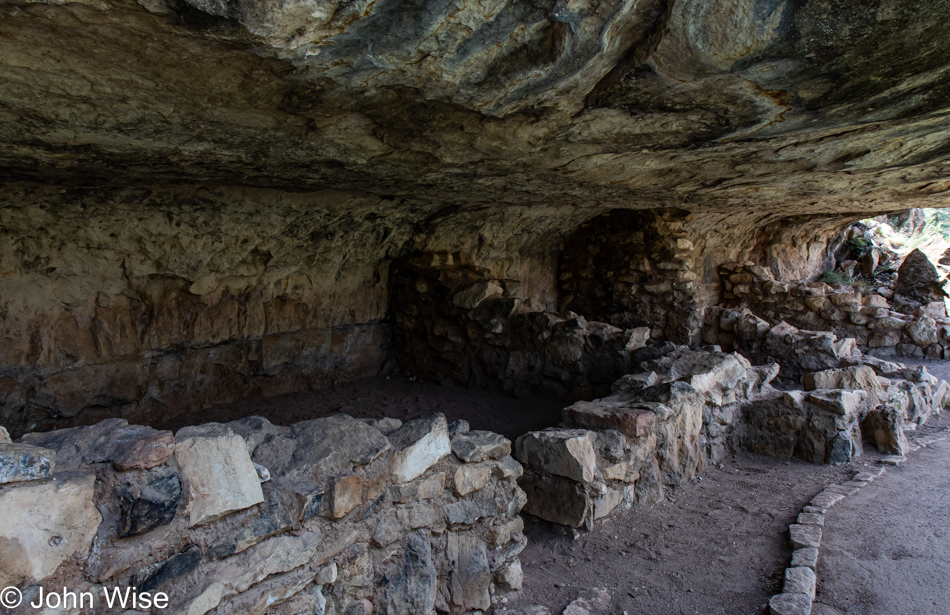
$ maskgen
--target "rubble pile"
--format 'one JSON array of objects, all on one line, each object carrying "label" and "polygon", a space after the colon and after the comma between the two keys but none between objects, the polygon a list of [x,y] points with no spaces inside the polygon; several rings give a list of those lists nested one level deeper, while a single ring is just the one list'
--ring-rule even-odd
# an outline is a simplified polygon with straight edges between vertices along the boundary
[{"label": "rubble pile", "polygon": [[20,587],[24,597],[23,613],[42,587],[64,586],[96,596],[94,613],[106,612],[102,589],[134,587],[155,597],[162,593],[171,612],[191,614],[307,613],[368,614],[458,613],[489,609],[492,601],[520,588],[522,577],[518,555],[526,545],[520,513],[526,494],[515,484],[522,471],[506,439],[491,432],[469,431],[464,421],[449,426],[439,413],[402,424],[394,418],[361,421],[342,414],[278,427],[259,417],[187,427],[174,434],[111,419],[89,427],[29,434],[16,443],[0,442],[0,545],[0,586]]}]

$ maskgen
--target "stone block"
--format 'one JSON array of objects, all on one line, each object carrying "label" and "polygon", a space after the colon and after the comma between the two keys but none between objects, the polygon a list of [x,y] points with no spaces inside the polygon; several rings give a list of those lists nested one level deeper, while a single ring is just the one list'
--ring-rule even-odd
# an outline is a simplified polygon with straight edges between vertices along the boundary
[{"label": "stone block", "polygon": [[218,559],[239,553],[266,539],[294,528],[301,511],[297,505],[293,494],[280,491],[272,491],[269,496],[265,507],[255,516],[249,519],[238,528],[208,547],[208,555],[213,559]]},{"label": "stone block", "polygon": [[0,484],[12,483],[44,479],[50,477],[56,462],[56,454],[54,450],[28,444],[0,443]]},{"label": "stone block", "polygon": [[581,401],[565,408],[563,414],[566,421],[589,429],[614,429],[632,438],[640,438],[649,435],[653,430],[656,423],[656,415],[650,410],[645,408],[627,407],[618,406],[614,404]]},{"label": "stone block", "polygon": [[182,486],[178,475],[167,470],[147,473],[129,480],[116,489],[120,505],[120,523],[119,534],[124,537],[143,534],[171,522],[175,516],[182,494]]},{"label": "stone block", "polygon": [[390,489],[390,496],[394,502],[404,503],[416,500],[425,500],[441,496],[444,488],[445,473],[439,472],[423,480],[407,483],[392,485]]},{"label": "stone block", "polygon": [[454,490],[457,495],[462,496],[482,488],[487,484],[492,475],[492,466],[485,464],[466,464],[458,468],[454,475]]},{"label": "stone block", "polygon": [[386,615],[412,615],[432,613],[434,607],[437,582],[437,577],[432,557],[431,544],[428,531],[420,530],[409,535],[406,539],[403,551],[403,561],[398,573],[393,577],[386,589]]},{"label": "stone block", "polygon": [[589,494],[582,484],[559,476],[546,476],[527,472],[518,483],[527,495],[527,502],[524,508],[525,512],[551,522],[572,527],[580,527],[586,523],[592,514],[592,504]]},{"label": "stone block", "polygon": [[807,399],[820,408],[839,416],[848,417],[855,417],[859,415],[867,403],[867,395],[865,391],[852,391],[837,389],[820,389],[811,391]]},{"label": "stone block", "polygon": [[824,515],[820,513],[803,513],[798,514],[797,523],[801,525],[807,525],[824,526]]},{"label": "stone block", "polygon": [[391,450],[390,442],[379,430],[359,420],[343,414],[296,423],[291,428],[295,444],[291,466],[302,469],[311,468],[319,474],[328,475],[349,472],[354,464],[359,466],[368,465]]},{"label": "stone block", "polygon": [[476,283],[465,289],[456,293],[452,298],[452,303],[457,307],[467,310],[473,310],[486,300],[493,297],[498,297],[504,295],[504,290],[500,284],[494,280],[490,280]]},{"label": "stone block", "polygon": [[822,529],[815,525],[805,525],[793,524],[789,526],[790,540],[793,549],[798,549],[808,547],[819,548],[822,534]]},{"label": "stone block", "polygon": [[450,531],[447,535],[446,552],[449,572],[447,582],[450,603],[456,605],[462,612],[474,609],[488,609],[491,605],[490,587],[491,577],[486,546],[474,532],[455,533]]},{"label": "stone block", "polygon": [[451,442],[452,452],[462,461],[475,463],[491,459],[499,459],[511,453],[511,442],[507,438],[492,432],[475,430],[457,434],[452,437]]},{"label": "stone block", "polygon": [[818,494],[811,500],[811,505],[824,510],[821,511],[824,512],[838,502],[844,499],[845,495],[833,491],[825,490]]},{"label": "stone block", "polygon": [[814,601],[817,579],[814,571],[810,568],[802,566],[803,567],[791,567],[786,569],[783,593],[790,594],[804,594]]},{"label": "stone block", "polygon": [[365,483],[365,479],[358,475],[351,475],[335,479],[330,490],[330,513],[333,519],[339,519],[345,516],[355,508],[363,503],[363,488]]},{"label": "stone block", "polygon": [[0,425],[0,444],[9,444],[13,442],[6,428]]},{"label": "stone block", "polygon": [[810,615],[812,611],[812,600],[807,594],[789,594],[783,593],[772,597],[769,603],[770,615]]},{"label": "stone block", "polygon": [[15,585],[31,579],[39,581],[51,575],[62,563],[77,553],[83,558],[88,554],[102,518],[94,503],[95,474],[84,473],[62,473],[44,481],[9,484],[0,488],[0,541],[3,550],[0,559],[0,587]]},{"label": "stone block", "polygon": [[220,435],[208,437],[194,436],[177,441],[175,455],[181,470],[181,476],[186,486],[189,527],[211,522],[230,513],[264,502],[261,484],[246,447],[244,439],[232,433],[231,435]]},{"label": "stone block", "polygon": [[393,470],[394,482],[403,483],[413,480],[451,452],[451,444],[448,435],[448,424],[443,414],[436,414],[408,422],[391,434],[390,441],[396,452]]},{"label": "stone block", "polygon": [[596,465],[596,456],[594,450],[594,435],[591,431],[579,429],[549,429],[547,430],[530,432],[521,436],[516,442],[516,457],[525,465],[535,470],[561,476],[580,482],[593,482]]},{"label": "stone block", "polygon": [[812,547],[805,547],[793,551],[791,563],[791,567],[807,567],[813,570],[816,568],[819,554],[819,549]]}]

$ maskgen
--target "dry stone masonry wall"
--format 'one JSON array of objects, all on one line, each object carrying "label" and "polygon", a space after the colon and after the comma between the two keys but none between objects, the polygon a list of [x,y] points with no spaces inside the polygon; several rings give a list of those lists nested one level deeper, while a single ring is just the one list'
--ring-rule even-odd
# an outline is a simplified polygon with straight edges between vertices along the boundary
[{"label": "dry stone masonry wall", "polygon": [[950,322],[943,300],[922,304],[910,310],[898,311],[894,309],[894,291],[885,287],[863,291],[855,286],[820,282],[782,282],[774,279],[770,270],[751,262],[723,264],[720,269],[724,301],[719,308],[706,311],[704,341],[751,352],[760,352],[771,325],[784,322],[801,329],[819,331],[832,331],[842,338],[853,338],[858,348],[877,357],[923,357],[943,359],[950,356]]},{"label": "dry stone masonry wall", "polygon": [[[0,585],[19,587],[27,603],[40,599],[40,591],[62,586],[94,595],[94,608],[83,608],[81,613],[110,613],[102,591],[136,587],[141,596],[167,597],[167,613],[190,614],[315,613],[340,615],[454,613],[483,612],[496,600],[521,587],[522,577],[518,555],[525,545],[519,514],[526,496],[515,482],[523,471],[506,439],[492,432],[469,431],[464,421],[450,427],[439,413],[403,424],[392,418],[364,422],[342,414],[280,428],[259,417],[185,428],[174,434],[111,419],[92,426],[28,435],[16,443],[0,443],[0,546]],[[11,613],[34,612],[24,605]]]},{"label": "dry stone masonry wall", "polygon": [[622,329],[605,323],[590,321],[574,313],[556,314],[545,310],[536,300],[520,298],[521,283],[517,280],[493,278],[488,269],[474,265],[466,253],[430,253],[394,262],[392,273],[394,320],[393,344],[397,360],[409,373],[442,382],[453,382],[477,388],[493,388],[520,396],[547,395],[573,399],[590,398],[609,392],[611,384],[653,351],[646,346],[651,330],[645,327]]},{"label": "dry stone masonry wall", "polygon": [[614,210],[582,225],[566,242],[560,258],[558,278],[561,308],[619,327],[649,327],[652,338],[686,344],[699,341],[702,325],[702,312],[696,297],[695,248],[684,227],[691,217],[687,212],[675,210],[650,210],[640,211]]}]

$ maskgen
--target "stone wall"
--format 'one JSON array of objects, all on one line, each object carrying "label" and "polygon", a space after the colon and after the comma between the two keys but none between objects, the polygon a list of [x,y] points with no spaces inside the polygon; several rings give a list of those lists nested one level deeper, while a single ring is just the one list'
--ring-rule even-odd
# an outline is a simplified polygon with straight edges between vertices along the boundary
[{"label": "stone wall", "polygon": [[950,357],[950,319],[942,302],[935,302],[916,309],[910,314],[895,311],[890,303],[893,293],[886,287],[862,290],[857,286],[819,282],[782,282],[774,279],[771,270],[748,261],[743,263],[725,263],[720,268],[723,301],[719,308],[706,311],[705,342],[754,353],[763,351],[767,334],[773,324],[784,322],[804,330],[831,331],[841,338],[853,338],[859,349],[878,357],[925,357],[942,359]]},{"label": "stone wall", "polygon": [[[339,615],[457,613],[481,612],[522,584],[518,555],[525,544],[519,512],[526,498],[515,482],[523,468],[510,456],[511,442],[493,433],[469,431],[463,422],[449,427],[441,413],[404,424],[394,419],[360,421],[342,414],[279,428],[258,417],[185,428],[174,434],[111,419],[92,426],[28,435],[16,444],[0,442],[0,585],[20,588],[27,603],[61,587],[94,595],[94,607],[55,612],[95,614],[109,612],[102,591],[133,587],[167,601],[168,610],[152,611],[189,614],[314,613]],[[35,612],[24,606],[9,613]]]},{"label": "stone wall", "polygon": [[394,262],[391,275],[394,315],[393,343],[396,359],[409,374],[446,383],[501,390],[518,396],[545,395],[569,399],[587,399],[608,393],[612,383],[628,371],[637,361],[650,356],[650,348],[644,348],[651,333],[647,327],[623,329],[600,322],[590,322],[574,313],[557,314],[547,311],[534,299],[523,300],[520,280],[495,278],[489,269],[475,265],[466,253],[428,252],[419,256]]},{"label": "stone wall", "polygon": [[525,473],[520,483],[529,497],[524,511],[554,522],[575,527],[591,527],[594,522],[618,508],[654,504],[664,499],[666,487],[677,485],[698,475],[709,462],[717,462],[738,443],[733,438],[734,423],[740,422],[742,409],[755,397],[772,390],[768,384],[778,372],[778,364],[755,368],[739,354],[729,354],[714,350],[692,350],[687,347],[665,347],[665,355],[642,363],[638,373],[626,375],[614,384],[612,395],[590,402],[580,401],[564,409],[562,426],[525,434],[516,441],[515,457],[524,464]]},{"label": "stone wall", "polygon": [[694,285],[698,275],[693,270],[696,256],[693,244],[683,227],[691,217],[687,212],[675,210],[614,210],[583,224],[566,242],[559,261],[558,279],[561,309],[578,312],[588,318],[624,328],[649,327],[652,338],[688,344],[699,340],[702,323],[702,313]]}]

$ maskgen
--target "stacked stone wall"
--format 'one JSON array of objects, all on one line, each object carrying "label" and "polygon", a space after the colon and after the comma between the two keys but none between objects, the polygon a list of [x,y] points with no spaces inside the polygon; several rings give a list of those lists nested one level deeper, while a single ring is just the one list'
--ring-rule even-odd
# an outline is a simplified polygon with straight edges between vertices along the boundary
[{"label": "stacked stone wall", "polygon": [[526,497],[516,483],[523,469],[510,455],[510,441],[490,432],[469,431],[463,422],[449,427],[441,414],[402,424],[396,419],[365,421],[337,415],[279,428],[258,417],[185,428],[174,434],[111,419],[93,426],[30,434],[12,444],[0,428],[0,586],[18,588],[26,602],[9,613],[36,612],[26,605],[62,587],[94,596],[94,607],[55,612],[94,614],[111,612],[102,592],[131,588],[167,603],[154,611],[186,614],[313,613],[340,615],[455,613],[482,612],[522,584],[518,555],[525,545],[520,511]]},{"label": "stacked stone wall", "polygon": [[872,355],[882,357],[924,357],[942,359],[950,357],[950,320],[942,301],[924,305],[909,314],[893,310],[892,295],[889,289],[863,290],[858,286],[817,282],[782,282],[774,279],[771,271],[752,262],[723,264],[720,269],[723,301],[718,309],[707,310],[703,338],[708,343],[750,352],[759,352],[771,325],[785,322],[799,329],[834,332],[839,338],[853,338],[858,348]]},{"label": "stacked stone wall", "polygon": [[611,384],[651,350],[645,347],[651,331],[645,327],[623,329],[600,322],[589,321],[575,313],[554,314],[532,299],[522,300],[519,280],[493,278],[489,269],[476,266],[465,253],[431,252],[394,262],[391,276],[394,316],[393,345],[397,361],[410,374],[442,382],[503,391],[520,396],[545,395],[568,399],[588,399],[609,393]]},{"label": "stacked stone wall", "polygon": [[622,328],[649,327],[652,338],[688,344],[699,340],[702,323],[702,312],[696,289],[698,274],[694,269],[697,254],[685,228],[691,216],[678,210],[614,210],[584,224],[566,241],[559,263],[558,278],[561,309],[577,312],[592,320],[597,320]]}]

